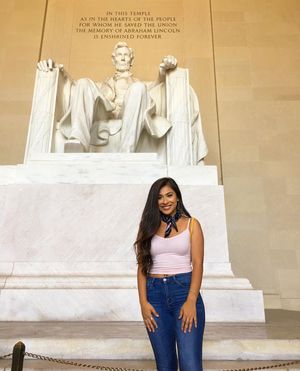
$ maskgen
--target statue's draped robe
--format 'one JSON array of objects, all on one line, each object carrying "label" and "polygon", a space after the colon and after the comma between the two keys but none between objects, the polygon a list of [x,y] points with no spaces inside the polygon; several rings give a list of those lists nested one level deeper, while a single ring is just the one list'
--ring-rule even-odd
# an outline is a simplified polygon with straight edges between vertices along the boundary
[{"label": "statue's draped robe", "polygon": [[[107,145],[111,137],[119,133],[122,129],[122,118],[114,118],[114,114],[115,85],[114,78],[112,77],[101,83],[91,81],[93,80],[84,79],[78,80],[78,82],[68,83],[64,86],[63,93],[64,116],[60,120],[58,124],[62,133],[66,138],[70,138],[72,132],[71,111],[72,100],[77,99],[76,94],[76,85],[80,81],[87,80],[97,88],[97,97],[96,102],[91,102],[94,106],[94,122],[98,123],[97,128],[97,145]],[[147,87],[147,104],[144,111],[143,118],[143,127],[152,138],[161,138],[172,128],[172,124],[166,119],[166,88],[165,83],[159,83],[147,82],[143,84]],[[190,87],[189,91],[192,143],[193,163],[196,164],[206,156],[207,152],[207,148],[203,134],[198,100],[194,90]],[[178,142],[178,151],[182,145]],[[139,81],[132,78],[132,83]]]}]

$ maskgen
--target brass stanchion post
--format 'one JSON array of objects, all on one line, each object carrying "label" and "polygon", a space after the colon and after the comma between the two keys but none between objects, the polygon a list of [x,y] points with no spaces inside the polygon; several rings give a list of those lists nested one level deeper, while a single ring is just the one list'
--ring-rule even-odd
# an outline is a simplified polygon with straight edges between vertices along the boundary
[{"label": "brass stanchion post", "polygon": [[23,369],[23,364],[25,352],[25,344],[20,341],[17,343],[16,343],[13,349],[12,362],[11,370],[14,371],[22,371]]}]

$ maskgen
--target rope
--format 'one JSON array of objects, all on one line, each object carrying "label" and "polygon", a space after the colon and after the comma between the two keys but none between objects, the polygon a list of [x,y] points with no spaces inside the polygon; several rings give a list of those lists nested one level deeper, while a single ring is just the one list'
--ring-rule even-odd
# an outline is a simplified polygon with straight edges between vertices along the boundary
[{"label": "rope", "polygon": [[[94,365],[86,363],[82,363],[78,362],[55,358],[36,354],[27,352],[25,352],[24,355],[35,359],[52,362],[61,364],[74,366],[101,370],[106,371],[145,371],[141,369],[137,369],[118,367],[112,367],[108,366]],[[283,363],[261,366],[249,368],[228,369],[224,369],[221,371],[249,371],[264,370],[274,368],[286,367],[300,363],[300,359],[295,361],[287,362]],[[5,359],[12,356],[12,353],[0,356],[0,359]]]},{"label": "rope", "polygon": [[4,359],[12,356],[12,353],[11,353],[9,354],[8,354],[0,356],[0,359]]},{"label": "rope", "polygon": [[59,359],[46,356],[39,355],[27,352],[24,353],[29,357],[41,360],[45,360],[48,361],[62,364],[75,366],[95,369],[109,371],[144,371],[140,369],[133,369],[118,367],[111,367],[107,366],[95,365],[84,363],[82,363],[71,361]]}]

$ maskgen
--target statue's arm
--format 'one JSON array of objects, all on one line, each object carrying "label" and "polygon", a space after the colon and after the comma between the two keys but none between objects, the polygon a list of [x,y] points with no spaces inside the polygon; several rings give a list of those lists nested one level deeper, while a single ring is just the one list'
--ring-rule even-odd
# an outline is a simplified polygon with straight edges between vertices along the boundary
[{"label": "statue's arm", "polygon": [[176,69],[177,65],[177,59],[173,56],[169,55],[164,57],[163,58],[161,63],[159,66],[159,72],[156,80],[155,81],[148,84],[147,85],[148,89],[150,89],[160,84],[161,83],[165,82],[167,72],[171,70],[172,70]]},{"label": "statue's arm", "polygon": [[170,55],[163,57],[162,62],[159,66],[159,68],[158,83],[164,82],[168,71],[176,69],[177,65],[177,59],[173,56]]}]

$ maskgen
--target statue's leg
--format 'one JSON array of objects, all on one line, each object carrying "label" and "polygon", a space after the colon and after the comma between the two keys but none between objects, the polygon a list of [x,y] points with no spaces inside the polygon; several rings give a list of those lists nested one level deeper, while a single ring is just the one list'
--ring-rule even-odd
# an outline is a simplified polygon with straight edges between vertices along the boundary
[{"label": "statue's leg", "polygon": [[90,141],[90,131],[93,123],[94,107],[96,101],[99,96],[99,89],[95,83],[91,80],[87,79],[79,79],[76,83],[71,96],[71,121],[72,125],[71,134],[69,139],[75,139],[80,141],[86,151],[90,150],[89,149]]},{"label": "statue's leg", "polygon": [[123,108],[121,136],[120,141],[120,152],[135,152],[137,144],[144,126],[144,115],[147,107],[148,101],[147,87],[141,82],[134,82],[130,87],[127,92],[125,96]]}]

